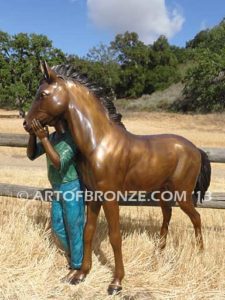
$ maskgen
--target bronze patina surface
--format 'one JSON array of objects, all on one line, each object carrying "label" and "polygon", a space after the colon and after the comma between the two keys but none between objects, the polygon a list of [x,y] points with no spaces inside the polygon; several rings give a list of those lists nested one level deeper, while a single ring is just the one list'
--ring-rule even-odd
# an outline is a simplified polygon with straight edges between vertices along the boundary
[{"label": "bronze patina surface", "polygon": [[[67,66],[57,66],[54,71],[44,62],[41,67],[45,78],[40,85],[30,110],[24,122],[24,126],[27,131],[31,130],[31,123],[34,118],[39,120],[44,125],[53,125],[60,118],[65,118],[69,125],[74,140],[80,151],[80,157],[78,164],[83,181],[87,188],[93,191],[118,191],[122,192],[129,191],[166,191],[182,193],[186,194],[185,200],[178,202],[180,207],[190,218],[195,230],[196,239],[199,247],[203,249],[203,242],[201,230],[201,221],[199,213],[195,210],[192,192],[200,191],[202,199],[210,183],[210,164],[206,154],[186,139],[180,136],[169,134],[141,136],[130,133],[122,125],[120,118],[109,99],[98,96],[99,91],[78,74],[72,72],[71,68]],[[115,293],[121,290],[121,282],[124,276],[124,269],[122,256],[119,211],[118,202],[113,198],[112,201],[92,201],[88,203],[87,218],[84,237],[84,256],[82,268],[72,276],[71,282],[75,284],[83,280],[90,270],[92,262],[92,242],[98,215],[102,205],[108,223],[109,231],[109,238],[114,252],[115,262],[115,268],[114,277],[108,289],[109,293]],[[163,216],[163,220],[160,234],[161,238],[161,247],[165,247],[167,234],[172,210],[169,202],[162,201],[159,196]]]}]

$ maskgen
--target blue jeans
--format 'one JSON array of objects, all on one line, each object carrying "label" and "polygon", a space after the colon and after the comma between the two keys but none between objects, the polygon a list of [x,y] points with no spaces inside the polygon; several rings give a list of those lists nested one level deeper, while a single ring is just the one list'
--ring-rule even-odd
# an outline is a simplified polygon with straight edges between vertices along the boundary
[{"label": "blue jeans", "polygon": [[81,267],[83,256],[83,241],[84,219],[84,202],[83,195],[78,191],[81,191],[79,179],[63,184],[57,186],[53,186],[54,192],[58,192],[60,196],[52,201],[51,213],[52,227],[53,232],[59,241],[65,251],[69,254],[70,258],[70,265],[72,269],[78,269]]}]

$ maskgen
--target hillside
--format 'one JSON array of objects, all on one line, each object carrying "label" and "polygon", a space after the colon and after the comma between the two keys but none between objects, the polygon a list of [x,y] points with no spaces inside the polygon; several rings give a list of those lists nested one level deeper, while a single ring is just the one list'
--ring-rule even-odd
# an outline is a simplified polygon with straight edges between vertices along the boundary
[{"label": "hillside", "polygon": [[144,111],[148,112],[153,111],[161,111],[166,110],[169,106],[171,104],[182,97],[182,93],[184,85],[180,82],[179,83],[173,84],[166,89],[162,91],[157,91],[153,93],[150,95],[143,95],[142,97],[135,99],[119,99],[115,101],[115,104],[118,110],[122,112],[127,111],[136,111],[136,112],[140,111]]}]

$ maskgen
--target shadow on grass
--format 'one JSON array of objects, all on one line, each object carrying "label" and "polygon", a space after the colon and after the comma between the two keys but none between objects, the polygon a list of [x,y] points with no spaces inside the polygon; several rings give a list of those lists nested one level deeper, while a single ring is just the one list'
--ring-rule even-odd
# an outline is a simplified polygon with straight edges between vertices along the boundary
[{"label": "shadow on grass", "polygon": [[[148,217],[148,219],[141,220],[140,218],[133,218],[130,216],[121,216],[121,229],[122,237],[125,238],[135,233],[139,233],[140,234],[145,232],[149,238],[151,238],[159,234],[161,224],[159,223],[158,219],[152,217]],[[98,258],[101,264],[103,265],[107,264],[112,273],[114,269],[114,265],[109,264],[108,260],[101,246],[102,242],[108,239],[108,227],[107,222],[105,218],[101,216],[97,225],[96,231],[93,243],[93,250],[95,254]],[[101,231],[101,234],[98,234],[99,231]]]}]

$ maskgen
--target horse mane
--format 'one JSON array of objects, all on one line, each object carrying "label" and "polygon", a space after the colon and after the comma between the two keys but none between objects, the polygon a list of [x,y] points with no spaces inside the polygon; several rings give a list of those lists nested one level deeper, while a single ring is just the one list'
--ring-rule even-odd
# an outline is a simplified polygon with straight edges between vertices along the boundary
[{"label": "horse mane", "polygon": [[86,74],[83,74],[77,71],[73,66],[66,64],[60,64],[62,65],[57,65],[52,67],[52,68],[57,74],[59,76],[65,80],[71,80],[87,87],[96,97],[99,102],[103,105],[107,112],[111,120],[122,127],[125,128],[125,127],[121,120],[122,119],[122,115],[121,114],[117,112],[116,108],[113,102],[113,95],[108,93],[107,92],[103,87],[99,86],[95,83],[91,82]]}]

